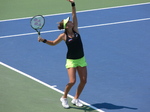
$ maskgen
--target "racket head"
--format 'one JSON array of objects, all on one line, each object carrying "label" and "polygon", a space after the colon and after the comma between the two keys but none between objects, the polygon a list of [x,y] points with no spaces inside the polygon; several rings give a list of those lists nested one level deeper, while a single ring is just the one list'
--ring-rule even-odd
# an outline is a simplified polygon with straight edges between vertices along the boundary
[{"label": "racket head", "polygon": [[30,22],[31,27],[37,31],[41,29],[42,29],[43,25],[44,27],[45,21],[45,20],[43,16],[41,15],[37,15],[33,17]]}]

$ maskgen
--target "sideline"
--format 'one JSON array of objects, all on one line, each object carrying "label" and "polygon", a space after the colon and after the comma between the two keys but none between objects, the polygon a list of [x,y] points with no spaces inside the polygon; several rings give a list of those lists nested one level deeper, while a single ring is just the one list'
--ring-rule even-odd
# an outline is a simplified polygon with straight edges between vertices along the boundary
[{"label": "sideline", "polygon": [[[20,74],[22,74],[22,75],[27,77],[45,86],[49,88],[58,92],[59,93],[63,94],[64,92],[54,87],[57,85],[54,85],[52,86],[41,81],[25,73],[10,66],[4,63],[0,62],[0,65],[4,66]],[[104,111],[99,109],[81,100],[81,101],[84,105],[89,106],[89,107],[94,109],[99,112],[106,112]],[[74,97],[68,94],[68,98],[69,97],[73,99]]]}]

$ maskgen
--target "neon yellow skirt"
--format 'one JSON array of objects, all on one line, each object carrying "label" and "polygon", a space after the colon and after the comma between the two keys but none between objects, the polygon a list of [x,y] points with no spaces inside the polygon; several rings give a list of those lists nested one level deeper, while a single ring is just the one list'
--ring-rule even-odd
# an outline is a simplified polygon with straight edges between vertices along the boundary
[{"label": "neon yellow skirt", "polygon": [[83,57],[79,59],[67,59],[66,62],[66,66],[65,64],[66,68],[72,68],[79,67],[83,67],[87,66],[87,64],[85,58],[86,57]]}]

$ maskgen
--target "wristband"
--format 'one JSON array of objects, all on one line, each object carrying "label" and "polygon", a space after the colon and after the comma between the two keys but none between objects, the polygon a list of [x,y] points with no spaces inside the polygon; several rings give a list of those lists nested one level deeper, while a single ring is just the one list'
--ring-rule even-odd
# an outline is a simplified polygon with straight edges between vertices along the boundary
[{"label": "wristband", "polygon": [[75,6],[75,2],[72,2],[71,5],[73,8]]},{"label": "wristband", "polygon": [[48,40],[44,39],[43,43],[46,43],[47,41]]}]

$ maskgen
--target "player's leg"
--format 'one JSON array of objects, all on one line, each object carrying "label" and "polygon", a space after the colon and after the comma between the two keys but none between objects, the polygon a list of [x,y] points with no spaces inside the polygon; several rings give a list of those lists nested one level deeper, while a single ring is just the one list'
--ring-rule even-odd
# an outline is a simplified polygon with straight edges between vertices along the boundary
[{"label": "player's leg", "polygon": [[67,95],[70,90],[75,83],[76,81],[76,68],[68,68],[67,71],[68,69],[69,82],[66,86],[66,87],[64,91],[64,96],[62,97],[67,98]]},{"label": "player's leg", "polygon": [[79,101],[78,97],[79,99],[80,93],[81,95],[83,88],[84,90],[84,87],[87,82],[87,68],[85,67],[77,67],[77,69],[79,76],[80,80],[80,84],[78,86],[74,99],[72,101],[73,105],[74,103],[75,105],[80,107],[84,105]]}]

